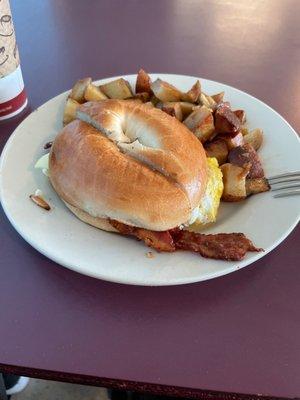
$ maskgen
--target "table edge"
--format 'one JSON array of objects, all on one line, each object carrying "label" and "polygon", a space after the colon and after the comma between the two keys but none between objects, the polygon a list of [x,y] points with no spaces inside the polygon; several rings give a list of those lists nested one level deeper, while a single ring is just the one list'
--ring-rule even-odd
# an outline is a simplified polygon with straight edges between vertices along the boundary
[{"label": "table edge", "polygon": [[85,385],[103,387],[109,389],[114,389],[124,391],[132,391],[147,394],[204,400],[264,400],[276,400],[291,399],[296,400],[300,397],[280,397],[261,394],[229,393],[230,392],[213,391],[205,389],[197,389],[184,387],[142,382],[111,378],[101,377],[58,371],[48,370],[0,363],[0,373],[7,373],[39,379],[58,381]]}]

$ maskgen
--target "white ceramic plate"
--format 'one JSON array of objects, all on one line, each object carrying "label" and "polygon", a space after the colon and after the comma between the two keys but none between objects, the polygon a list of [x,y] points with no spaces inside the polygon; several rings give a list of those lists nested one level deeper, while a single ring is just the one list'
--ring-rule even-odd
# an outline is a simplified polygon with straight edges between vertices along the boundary
[{"label": "white ceramic plate", "polygon": [[[206,231],[211,233],[224,232],[244,232],[257,246],[265,248],[265,253],[248,253],[243,261],[237,262],[228,262],[205,259],[195,254],[181,251],[170,254],[156,253],[153,259],[146,258],[147,246],[133,239],[101,231],[79,221],[63,204],[52,189],[47,179],[40,171],[33,168],[37,159],[44,153],[42,145],[53,139],[62,126],[62,115],[67,93],[63,93],[44,104],[21,123],[8,141],[2,154],[0,182],[1,199],[4,210],[12,224],[24,239],[40,252],[63,266],[90,276],[120,283],[144,285],[174,285],[206,280],[233,272],[254,262],[276,247],[292,230],[299,220],[300,208],[299,196],[275,199],[270,192],[254,196],[241,203],[222,204],[217,222]],[[201,79],[203,90],[210,94],[225,90],[225,96],[231,103],[233,108],[241,108],[246,110],[250,128],[262,127],[265,134],[265,141],[259,153],[267,176],[293,170],[299,170],[300,144],[298,136],[288,123],[275,111],[257,99],[237,89],[212,81]],[[152,74],[153,79],[159,77],[173,84],[184,91],[189,89],[197,78],[178,75]],[[52,207],[50,212],[45,211],[33,204],[27,197],[38,188],[42,190]],[[124,76],[134,86],[136,75]],[[96,83],[103,83],[114,78],[110,78]]]}]

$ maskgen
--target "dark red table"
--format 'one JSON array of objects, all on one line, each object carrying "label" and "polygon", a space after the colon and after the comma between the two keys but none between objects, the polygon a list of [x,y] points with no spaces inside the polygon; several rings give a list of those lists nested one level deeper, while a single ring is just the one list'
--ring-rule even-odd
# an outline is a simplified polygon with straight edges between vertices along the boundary
[{"label": "dark red table", "polygon": [[[31,376],[170,395],[206,398],[250,398],[255,395],[291,398],[300,397],[300,272],[299,259],[300,229],[296,229],[284,243],[266,257],[252,266],[225,277],[202,283],[178,287],[160,288],[131,287],[102,282],[74,273],[55,264],[38,253],[20,238],[1,211],[0,232],[1,241],[0,318],[0,370]],[[96,78],[136,72],[140,66],[151,72],[169,72],[195,75],[224,82],[243,89],[265,101],[281,113],[296,129],[300,129],[300,82],[299,78],[300,58],[300,2],[296,0],[183,1],[61,0],[11,0],[26,85],[32,109],[70,87],[77,78],[89,75]],[[0,125],[1,148],[22,117]]]}]

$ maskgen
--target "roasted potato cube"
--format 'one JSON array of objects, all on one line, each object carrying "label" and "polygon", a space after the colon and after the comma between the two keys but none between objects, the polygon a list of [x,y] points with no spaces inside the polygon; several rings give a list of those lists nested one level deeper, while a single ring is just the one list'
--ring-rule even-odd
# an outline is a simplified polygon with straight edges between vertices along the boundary
[{"label": "roasted potato cube", "polygon": [[242,125],[245,124],[246,120],[246,114],[244,110],[239,110],[241,109],[233,111],[236,116],[237,116],[240,121]]},{"label": "roasted potato cube", "polygon": [[263,132],[261,129],[257,128],[253,130],[245,135],[244,138],[245,143],[248,143],[253,146],[253,148],[257,151],[260,147],[262,145],[263,139]]},{"label": "roasted potato cube", "polygon": [[242,126],[240,132],[241,130],[242,135],[244,136],[248,134],[249,132],[248,128],[246,126]]},{"label": "roasted potato cube", "polygon": [[210,109],[214,111],[216,109],[217,105],[217,104],[211,96],[207,95],[206,94],[202,92],[199,97],[199,101],[200,105],[203,105]]},{"label": "roasted potato cube", "polygon": [[183,93],[182,98],[183,101],[188,102],[194,103],[198,100],[201,93],[201,85],[199,80],[197,80],[195,84],[192,87],[187,93]]},{"label": "roasted potato cube", "polygon": [[180,104],[183,116],[183,119],[185,119],[190,115],[193,110],[194,106],[195,105],[189,102],[180,102]]},{"label": "roasted potato cube", "polygon": [[247,196],[254,194],[256,194],[268,191],[270,190],[270,186],[268,180],[265,178],[257,178],[255,179],[246,179],[246,190]]},{"label": "roasted potato cube", "polygon": [[204,106],[203,106],[194,110],[183,122],[199,139],[203,143],[213,137],[215,130],[214,125],[214,121],[213,116],[211,110]]},{"label": "roasted potato cube", "polygon": [[150,100],[153,105],[156,106],[159,102],[160,104],[160,100],[156,97],[154,96],[156,95],[153,95]]},{"label": "roasted potato cube", "polygon": [[230,150],[238,146],[240,146],[244,144],[244,138],[241,132],[237,132],[234,136],[224,135],[219,135],[218,137],[225,141],[226,144],[229,150]]},{"label": "roasted potato cube", "polygon": [[212,114],[210,109],[204,106],[200,106],[202,107],[196,107],[190,115],[185,119],[183,123],[192,131],[194,131],[201,122],[208,116]]},{"label": "roasted potato cube", "polygon": [[222,102],[223,102],[223,97],[224,99],[225,92],[224,91],[211,96],[214,101],[218,104]]},{"label": "roasted potato cube", "polygon": [[145,103],[149,101],[150,100],[150,96],[149,93],[145,92],[138,92],[140,93],[136,93],[136,95],[134,95],[133,99],[138,99],[142,101],[142,103]]},{"label": "roasted potato cube", "polygon": [[131,88],[129,84],[125,79],[121,78],[118,79],[110,82],[106,84],[102,85],[99,86],[100,90],[108,97],[114,99],[127,99],[133,97],[133,94]]},{"label": "roasted potato cube", "polygon": [[183,117],[182,110],[180,104],[180,102],[167,102],[163,103],[159,103],[157,104],[157,108],[159,108],[163,111],[172,116],[177,118],[180,121],[182,121]]},{"label": "roasted potato cube", "polygon": [[86,101],[101,101],[107,99],[107,97],[104,93],[103,94],[99,88],[91,83],[86,88],[84,93],[84,97]]},{"label": "roasted potato cube", "polygon": [[217,104],[217,108],[222,107],[229,107],[227,108],[231,109],[231,105],[229,101],[223,101]]},{"label": "roasted potato cube", "polygon": [[241,123],[239,119],[229,107],[223,103],[221,104],[223,105],[218,106],[214,114],[215,122],[215,128],[217,133],[232,134],[233,134],[239,131],[241,127]]},{"label": "roasted potato cube", "polygon": [[205,144],[204,146],[206,153],[207,157],[215,157],[218,161],[219,165],[220,165],[224,164],[227,160],[228,154],[228,149],[225,141],[221,139],[216,139],[211,142]]},{"label": "roasted potato cube", "polygon": [[149,75],[142,69],[140,69],[137,76],[136,84],[135,89],[136,93],[141,93],[145,92],[149,94],[149,98],[153,93],[151,89],[151,79]]},{"label": "roasted potato cube", "polygon": [[245,168],[249,167],[249,173],[248,178],[264,178],[264,173],[261,162],[257,153],[253,147],[248,143],[241,146],[236,147],[229,152],[228,158],[229,162],[235,165]]},{"label": "roasted potato cube", "polygon": [[198,125],[197,129],[193,132],[198,138],[202,143],[204,143],[208,140],[212,139],[214,135],[215,130],[214,125],[214,121],[212,113],[203,120],[201,124]]},{"label": "roasted potato cube", "polygon": [[90,77],[89,77],[77,81],[73,87],[69,96],[69,98],[70,98],[78,102],[78,103],[82,103],[85,102],[85,98],[84,96],[86,89],[89,84],[91,84],[92,80]]},{"label": "roasted potato cube", "polygon": [[154,94],[159,100],[163,102],[178,101],[182,98],[182,92],[172,85],[159,79],[158,79],[150,85],[151,88]]},{"label": "roasted potato cube", "polygon": [[247,195],[246,190],[246,177],[248,173],[248,168],[242,168],[238,166],[229,163],[225,163],[220,167],[223,175],[223,180],[224,188],[222,196],[222,200],[229,202],[233,202],[240,201],[246,198]]},{"label": "roasted potato cube", "polygon": [[66,102],[64,111],[63,120],[63,125],[65,125],[72,121],[76,119],[76,111],[77,109],[80,105],[80,103],[75,100],[71,98],[68,98]]}]

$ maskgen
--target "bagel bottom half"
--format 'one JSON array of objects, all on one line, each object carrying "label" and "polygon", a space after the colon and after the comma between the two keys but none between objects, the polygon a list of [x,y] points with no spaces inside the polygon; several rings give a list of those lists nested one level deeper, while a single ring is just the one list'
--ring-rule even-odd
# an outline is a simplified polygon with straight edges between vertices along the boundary
[{"label": "bagel bottom half", "polygon": [[82,221],[99,229],[110,232],[115,232],[119,233],[118,230],[113,227],[106,218],[94,217],[89,214],[86,212],[74,206],[73,206],[62,199],[65,204],[69,209],[78,218]]}]

